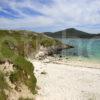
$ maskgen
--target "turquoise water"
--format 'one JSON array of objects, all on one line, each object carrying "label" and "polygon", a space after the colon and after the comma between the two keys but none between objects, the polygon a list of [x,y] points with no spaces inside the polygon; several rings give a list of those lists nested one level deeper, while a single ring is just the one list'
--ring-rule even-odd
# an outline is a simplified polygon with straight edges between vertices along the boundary
[{"label": "turquoise water", "polygon": [[64,50],[60,53],[64,56],[71,56],[84,57],[90,59],[94,59],[99,60],[100,58],[100,39],[78,39],[66,38],[68,39],[64,38],[62,39],[58,39],[61,41],[66,44],[68,44],[74,46],[74,48]]}]

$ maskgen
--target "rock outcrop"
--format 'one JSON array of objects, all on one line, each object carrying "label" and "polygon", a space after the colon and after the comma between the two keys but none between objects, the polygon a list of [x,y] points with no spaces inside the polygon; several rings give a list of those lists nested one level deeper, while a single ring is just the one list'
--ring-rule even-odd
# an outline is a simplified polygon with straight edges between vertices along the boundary
[{"label": "rock outcrop", "polygon": [[35,56],[35,58],[40,59],[45,58],[47,56],[53,56],[55,54],[59,54],[62,50],[67,49],[73,48],[73,46],[65,45],[66,44],[62,44],[60,45],[48,47],[45,47],[41,46],[39,50],[38,51],[38,52]]}]

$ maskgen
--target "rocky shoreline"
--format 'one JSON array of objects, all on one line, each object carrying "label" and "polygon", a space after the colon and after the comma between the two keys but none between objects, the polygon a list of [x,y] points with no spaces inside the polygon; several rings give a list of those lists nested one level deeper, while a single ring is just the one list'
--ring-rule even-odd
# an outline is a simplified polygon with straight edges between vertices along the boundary
[{"label": "rocky shoreline", "polygon": [[49,47],[45,47],[41,46],[39,50],[38,49],[36,56],[35,54],[35,59],[40,59],[41,61],[42,58],[46,58],[48,56],[53,56],[55,54],[59,54],[62,50],[67,49],[74,48],[74,47],[69,45],[63,44],[61,45],[53,46]]}]

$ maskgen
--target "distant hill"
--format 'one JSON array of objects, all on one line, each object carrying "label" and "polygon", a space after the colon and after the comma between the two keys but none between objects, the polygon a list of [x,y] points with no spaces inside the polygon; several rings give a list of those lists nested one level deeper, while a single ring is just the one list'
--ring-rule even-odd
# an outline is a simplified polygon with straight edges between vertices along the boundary
[{"label": "distant hill", "polygon": [[100,38],[100,34],[92,34],[78,30],[74,28],[70,28],[68,29],[67,29],[55,32],[53,33],[51,32],[47,32],[43,33],[51,37],[58,38],[63,38],[61,37],[70,38],[91,38],[95,37],[96,38]]}]

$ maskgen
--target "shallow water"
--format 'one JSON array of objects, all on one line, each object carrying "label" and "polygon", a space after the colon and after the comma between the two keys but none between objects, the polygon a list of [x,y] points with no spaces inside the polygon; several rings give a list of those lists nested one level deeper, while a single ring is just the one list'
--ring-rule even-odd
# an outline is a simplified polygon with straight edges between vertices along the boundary
[{"label": "shallow water", "polygon": [[63,50],[61,53],[62,56],[71,56],[79,57],[83,58],[81,57],[94,60],[98,60],[99,62],[100,58],[100,39],[79,39],[65,38],[61,38],[63,39],[58,39],[61,41],[66,44],[68,44],[74,46],[74,48]]}]

